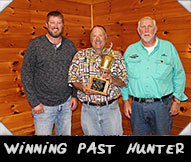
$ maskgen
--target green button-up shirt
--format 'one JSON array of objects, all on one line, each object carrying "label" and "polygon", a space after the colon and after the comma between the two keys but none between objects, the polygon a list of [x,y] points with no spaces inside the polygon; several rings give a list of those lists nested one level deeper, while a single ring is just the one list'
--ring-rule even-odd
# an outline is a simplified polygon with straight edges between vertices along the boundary
[{"label": "green button-up shirt", "polygon": [[129,80],[127,88],[121,88],[121,91],[123,100],[128,100],[130,95],[139,98],[160,98],[171,93],[180,100],[182,101],[187,99],[187,97],[184,93],[185,85],[185,81],[186,79],[184,70],[177,52],[174,46],[168,41],[160,39],[156,37],[158,39],[158,43],[152,52],[152,53],[148,55],[148,52],[142,44],[141,40],[138,42],[129,46],[126,51],[124,55],[125,64]]}]

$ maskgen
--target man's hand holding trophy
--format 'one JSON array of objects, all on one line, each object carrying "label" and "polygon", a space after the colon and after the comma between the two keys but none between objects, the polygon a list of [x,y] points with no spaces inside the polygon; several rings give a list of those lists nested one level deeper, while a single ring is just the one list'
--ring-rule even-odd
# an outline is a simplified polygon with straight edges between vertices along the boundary
[{"label": "man's hand holding trophy", "polygon": [[113,80],[112,76],[110,74],[110,69],[114,60],[114,59],[111,54],[111,51],[113,44],[111,41],[110,47],[107,54],[105,54],[101,55],[101,63],[99,68],[101,72],[101,76],[100,78],[92,76],[90,79],[90,81],[87,89],[90,91],[95,92],[98,94],[107,95],[107,91],[110,83],[111,84],[112,84],[112,80]]}]

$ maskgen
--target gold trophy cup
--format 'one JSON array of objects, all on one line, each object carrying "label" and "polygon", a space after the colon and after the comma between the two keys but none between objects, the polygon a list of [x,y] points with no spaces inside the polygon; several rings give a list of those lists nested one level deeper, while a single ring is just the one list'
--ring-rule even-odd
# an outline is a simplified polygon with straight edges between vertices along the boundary
[{"label": "gold trophy cup", "polygon": [[[103,95],[107,95],[108,85],[109,87],[109,81],[105,79],[100,78],[92,76],[90,79],[90,81],[88,87],[89,90]],[[110,69],[112,64],[114,60],[114,59],[111,55],[110,57],[111,49],[113,44],[111,43],[110,47],[108,51],[107,55],[101,55],[101,62],[100,67],[99,67],[102,74],[106,73],[110,73]]]},{"label": "gold trophy cup", "polygon": [[107,55],[103,55],[102,54],[101,59],[102,57],[101,64],[100,68],[103,73],[110,73],[110,69],[114,59],[112,56]]}]

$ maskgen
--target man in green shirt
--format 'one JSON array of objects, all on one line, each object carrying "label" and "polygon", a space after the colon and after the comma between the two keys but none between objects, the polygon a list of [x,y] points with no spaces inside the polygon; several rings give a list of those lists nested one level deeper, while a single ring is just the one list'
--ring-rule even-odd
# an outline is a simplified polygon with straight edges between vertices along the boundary
[{"label": "man in green shirt", "polygon": [[[179,111],[180,107],[180,101],[183,101],[187,99],[186,95],[184,94],[185,84],[185,73],[179,57],[177,52],[174,46],[168,41],[159,39],[156,35],[157,30],[156,21],[150,17],[143,17],[138,23],[138,27],[137,29],[141,39],[140,41],[129,46],[124,54],[124,58],[129,81],[127,88],[121,88],[124,105],[124,112],[126,116],[130,118],[131,122],[132,130],[134,135],[149,135],[152,130],[152,134],[157,135],[166,135],[170,134],[170,130],[172,126],[172,115],[176,115]],[[129,100],[129,95],[132,96],[132,105],[130,105]],[[173,97],[173,103],[170,102]]]}]

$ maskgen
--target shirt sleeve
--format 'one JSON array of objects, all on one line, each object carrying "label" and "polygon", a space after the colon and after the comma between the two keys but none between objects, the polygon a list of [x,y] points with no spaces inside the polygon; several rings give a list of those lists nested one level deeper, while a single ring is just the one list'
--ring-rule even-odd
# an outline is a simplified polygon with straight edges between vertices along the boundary
[{"label": "shirt sleeve", "polygon": [[73,59],[71,64],[69,68],[69,74],[68,72],[69,77],[68,78],[68,83],[71,85],[69,86],[73,86],[69,83],[80,82],[79,75],[79,56],[78,58],[79,52],[77,52]]},{"label": "shirt sleeve", "polygon": [[173,88],[174,90],[173,95],[179,99],[179,100],[183,101],[188,99],[186,95],[184,94],[185,86],[186,78],[184,70],[181,62],[177,52],[174,46],[172,45],[171,45],[174,61],[173,79]]},{"label": "shirt sleeve", "polygon": [[[72,97],[78,98],[77,97],[77,91],[73,86],[72,88]],[[77,52],[76,46],[75,46],[73,42],[72,41],[72,45],[74,50],[74,55],[71,57],[75,58],[74,57]],[[71,85],[70,84],[70,86],[71,86]]]},{"label": "shirt sleeve", "polygon": [[21,77],[24,90],[27,98],[29,102],[29,103],[32,107],[33,108],[40,104],[40,102],[37,98],[35,91],[34,82],[34,75],[36,58],[35,55],[35,45],[31,42],[30,42],[25,53],[25,55],[23,61],[21,73]]},{"label": "shirt sleeve", "polygon": [[113,69],[112,67],[111,73],[112,71],[111,75],[113,75],[117,77],[123,81],[125,84],[127,88],[128,84],[128,79],[126,70],[124,60],[121,54],[122,53],[117,52],[116,55],[114,53],[114,58],[116,58],[114,62]]},{"label": "shirt sleeve", "polygon": [[[122,100],[129,100],[129,92],[128,87],[124,87],[126,88],[121,88]],[[127,63],[125,59],[126,55],[127,55],[125,51],[125,53],[123,57],[125,68],[127,71]]]}]

